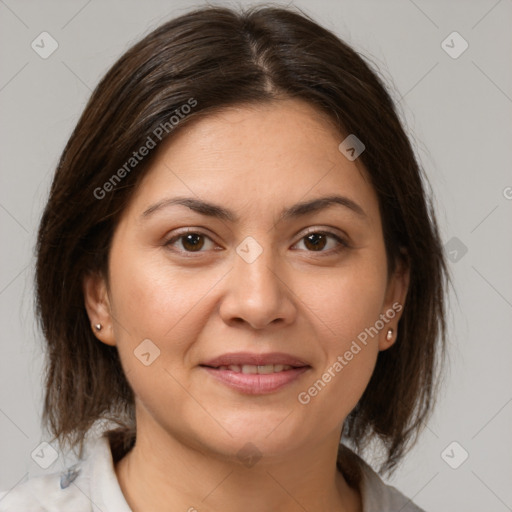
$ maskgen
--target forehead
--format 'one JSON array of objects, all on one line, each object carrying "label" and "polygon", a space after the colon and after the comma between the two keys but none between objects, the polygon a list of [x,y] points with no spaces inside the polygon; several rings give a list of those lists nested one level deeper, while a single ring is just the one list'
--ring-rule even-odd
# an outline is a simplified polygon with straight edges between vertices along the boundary
[{"label": "forehead", "polygon": [[139,212],[170,194],[195,196],[221,203],[229,202],[233,209],[240,211],[251,206],[249,213],[269,211],[276,207],[334,193],[342,194],[361,204],[370,216],[378,215],[377,197],[367,177],[367,172],[359,161],[349,161],[337,148],[345,136],[338,131],[327,115],[302,100],[282,100],[277,102],[230,107],[220,112],[196,119],[177,132],[160,146],[132,201],[131,208]]}]

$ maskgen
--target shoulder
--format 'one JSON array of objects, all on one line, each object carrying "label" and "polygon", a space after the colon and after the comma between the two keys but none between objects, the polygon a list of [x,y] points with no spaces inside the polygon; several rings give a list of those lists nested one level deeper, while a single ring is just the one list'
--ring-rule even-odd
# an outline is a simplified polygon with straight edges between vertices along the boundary
[{"label": "shoulder", "polygon": [[56,472],[31,478],[8,491],[0,492],[0,512],[95,512],[99,510],[106,512],[130,512],[123,497],[117,481],[113,465],[112,456],[108,438],[102,436],[92,442],[89,448],[87,457],[60,472]]},{"label": "shoulder", "polygon": [[391,512],[397,510],[404,512],[426,512],[420,508],[393,486],[386,484],[381,478],[368,464],[364,463],[363,469],[362,490],[364,507],[363,512]]},{"label": "shoulder", "polygon": [[[81,464],[76,464],[62,472],[36,476],[18,485],[9,491],[0,492],[0,512],[56,512],[66,510],[73,510],[77,512],[90,512],[91,509],[86,497],[82,494],[77,486],[71,484],[78,480],[83,471]],[[82,484],[85,478],[83,475],[80,479]]]},{"label": "shoulder", "polygon": [[351,450],[344,446],[343,452],[345,459],[345,464],[343,468],[343,472],[348,471],[351,479],[357,482],[361,495],[362,501],[362,512],[394,512],[398,510],[402,512],[425,512],[397,489],[393,486],[386,484],[368,463]]}]

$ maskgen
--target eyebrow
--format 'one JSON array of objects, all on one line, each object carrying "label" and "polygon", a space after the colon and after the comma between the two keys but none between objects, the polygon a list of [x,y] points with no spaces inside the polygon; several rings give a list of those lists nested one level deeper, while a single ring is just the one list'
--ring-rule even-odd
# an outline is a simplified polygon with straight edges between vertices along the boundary
[{"label": "eyebrow", "polygon": [[[238,222],[239,216],[232,211],[218,205],[194,198],[186,197],[176,197],[164,199],[154,204],[144,211],[140,218],[146,218],[158,211],[174,205],[183,205],[196,212],[203,215],[231,222]],[[340,205],[352,211],[362,218],[368,218],[363,209],[354,201],[347,197],[339,195],[328,196],[298,203],[290,207],[283,210],[280,215],[278,221],[283,221],[313,213],[326,209],[333,205]]]}]

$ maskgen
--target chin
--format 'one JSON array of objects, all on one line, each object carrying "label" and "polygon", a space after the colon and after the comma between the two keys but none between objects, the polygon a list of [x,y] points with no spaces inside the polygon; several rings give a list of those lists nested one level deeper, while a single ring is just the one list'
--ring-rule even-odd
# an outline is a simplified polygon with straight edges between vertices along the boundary
[{"label": "chin", "polygon": [[282,422],[284,415],[279,418],[282,423],[266,421],[252,417],[250,422],[244,421],[237,422],[233,421],[227,429],[231,436],[227,434],[215,439],[208,438],[208,446],[219,455],[237,460],[243,463],[246,458],[250,459],[263,457],[270,458],[279,458],[300,447],[302,437],[291,421],[289,425],[284,426],[287,420]]}]

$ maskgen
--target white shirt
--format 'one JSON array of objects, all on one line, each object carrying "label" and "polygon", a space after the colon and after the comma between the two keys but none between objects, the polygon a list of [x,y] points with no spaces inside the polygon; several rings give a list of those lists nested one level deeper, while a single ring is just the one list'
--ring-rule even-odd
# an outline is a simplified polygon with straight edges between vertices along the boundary
[{"label": "white shirt", "polygon": [[[106,436],[101,436],[95,440],[89,456],[62,471],[30,478],[9,491],[0,492],[0,512],[132,512],[125,499],[116,476],[110,444]],[[352,452],[354,460],[358,461],[361,471],[360,490],[362,498],[363,512],[426,512],[419,508],[395,488],[385,484],[377,473],[362,459]]]}]

